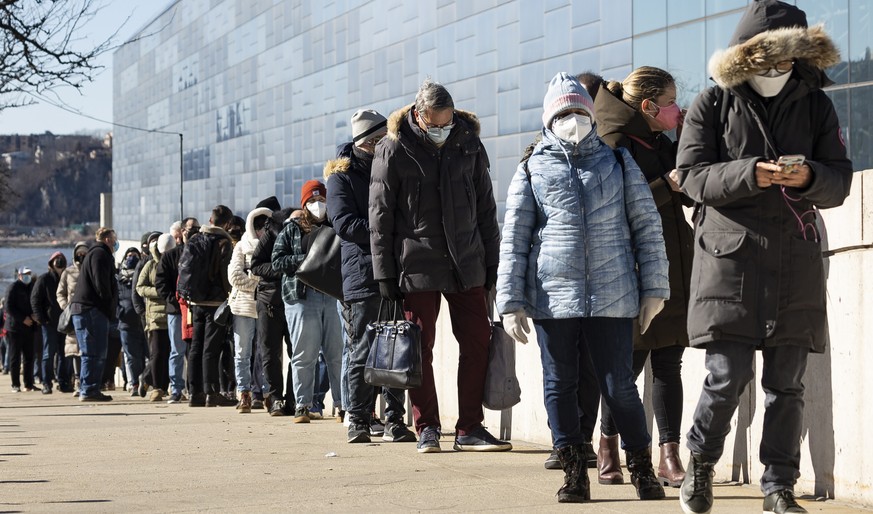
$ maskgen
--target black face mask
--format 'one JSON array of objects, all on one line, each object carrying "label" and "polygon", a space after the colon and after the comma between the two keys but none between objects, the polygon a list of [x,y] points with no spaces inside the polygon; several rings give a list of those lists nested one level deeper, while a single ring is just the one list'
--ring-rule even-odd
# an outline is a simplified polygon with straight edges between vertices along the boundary
[{"label": "black face mask", "polygon": [[79,263],[81,263],[84,258],[86,254],[84,253],[78,253],[74,255],[74,262]]},{"label": "black face mask", "polygon": [[53,267],[59,270],[63,270],[67,267],[67,263],[65,259],[57,259],[52,263]]}]

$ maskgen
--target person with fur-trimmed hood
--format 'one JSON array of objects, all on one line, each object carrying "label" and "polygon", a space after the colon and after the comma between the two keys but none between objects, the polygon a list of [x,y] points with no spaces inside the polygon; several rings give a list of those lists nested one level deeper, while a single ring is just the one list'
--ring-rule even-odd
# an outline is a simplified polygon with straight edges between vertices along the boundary
[{"label": "person with fur-trimmed hood", "polygon": [[[343,291],[343,316],[348,336],[346,347],[347,357],[348,398],[342,400],[350,420],[348,443],[370,443],[370,429],[375,398],[375,388],[364,381],[364,369],[370,350],[366,329],[366,325],[377,320],[381,301],[378,284],[373,276],[372,258],[368,214],[369,186],[375,146],[387,134],[387,119],[375,110],[357,110],[351,119],[353,141],[340,148],[338,158],[327,162],[324,168],[324,176],[327,182],[327,210],[331,223],[341,240]],[[381,388],[386,404],[386,422],[382,438],[388,442],[415,442],[416,436],[407,428],[403,419],[405,414],[405,395],[403,389]]]},{"label": "person with fur-trimmed hood", "polygon": [[485,293],[496,284],[500,235],[487,153],[479,137],[479,120],[473,113],[456,110],[451,96],[444,86],[427,78],[419,89],[414,103],[393,113],[388,120],[388,133],[376,147],[369,193],[369,218],[373,269],[382,297],[394,301],[403,300],[407,318],[421,326],[423,384],[409,392],[419,439],[418,452],[438,452],[441,424],[432,366],[435,327],[442,295],[448,301],[453,329],[459,344],[458,389],[459,412],[454,449],[460,451],[507,451],[512,444],[497,439],[481,425],[484,418],[482,403],[491,330]]},{"label": "person with fur-trimmed hood", "polygon": [[[832,83],[823,70],[840,62],[838,49],[821,26],[808,27],[805,13],[792,5],[773,0],[751,2],[726,49],[712,56],[708,67],[716,85],[699,94],[687,114],[679,146],[677,165],[680,189],[698,203],[688,319],[690,345],[706,348],[707,376],[687,439],[691,457],[679,501],[685,513],[709,512],[712,506],[712,470],[722,452],[739,396],[753,378],[757,349],[763,353],[761,383],[767,397],[759,459],[765,467],[761,480],[765,512],[806,512],[794,499],[793,488],[799,473],[803,412],[803,379],[809,352],[823,353],[827,336],[826,287],[816,209],[840,206],[850,192],[853,164],[848,160],[834,107],[822,88]],[[793,167],[778,163],[779,157],[799,153],[806,161]]]}]

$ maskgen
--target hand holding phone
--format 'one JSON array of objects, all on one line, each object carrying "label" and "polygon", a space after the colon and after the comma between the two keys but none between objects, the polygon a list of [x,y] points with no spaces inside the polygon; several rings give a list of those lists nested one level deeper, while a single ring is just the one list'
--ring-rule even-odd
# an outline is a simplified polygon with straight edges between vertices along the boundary
[{"label": "hand holding phone", "polygon": [[776,164],[781,168],[779,173],[796,173],[800,167],[805,163],[805,156],[800,154],[793,154],[791,155],[784,155],[779,158]]}]

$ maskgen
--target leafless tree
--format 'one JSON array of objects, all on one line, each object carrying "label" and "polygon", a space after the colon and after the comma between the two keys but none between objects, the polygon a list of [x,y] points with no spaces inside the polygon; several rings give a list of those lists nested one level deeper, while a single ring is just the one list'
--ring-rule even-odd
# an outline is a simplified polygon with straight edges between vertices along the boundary
[{"label": "leafless tree", "polygon": [[78,89],[92,80],[101,67],[96,62],[99,56],[110,49],[114,34],[96,46],[85,39],[83,29],[103,5],[93,0],[0,0],[0,111],[33,103],[30,93],[40,94],[61,86],[71,86]]}]

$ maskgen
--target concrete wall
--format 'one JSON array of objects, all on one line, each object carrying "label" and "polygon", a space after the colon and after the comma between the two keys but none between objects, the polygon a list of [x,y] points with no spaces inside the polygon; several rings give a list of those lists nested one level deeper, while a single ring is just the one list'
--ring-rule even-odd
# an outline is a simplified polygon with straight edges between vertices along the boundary
[{"label": "concrete wall", "polygon": [[[810,356],[805,382],[806,402],[801,473],[796,492],[873,507],[873,492],[869,479],[873,474],[873,410],[870,400],[873,395],[873,373],[865,374],[865,363],[873,363],[873,352],[864,337],[873,330],[873,322],[866,319],[873,307],[873,274],[865,274],[865,269],[873,269],[873,251],[862,246],[873,241],[873,169],[855,174],[852,193],[843,206],[822,212],[826,230],[826,249],[835,253],[827,257],[830,342],[827,353]],[[494,431],[515,439],[551,445],[543,403],[542,378],[539,351],[534,338],[528,345],[517,345],[517,372],[522,388],[522,402],[507,413],[486,411],[485,424]],[[717,479],[757,483],[763,471],[758,455],[764,409],[764,395],[756,378],[756,388],[746,393],[733,420],[724,455],[717,467]],[[458,355],[457,344],[452,335],[447,306],[444,301],[438,324],[434,363],[442,422],[447,431],[455,424],[457,413],[456,371]],[[702,350],[689,349],[685,354],[683,372],[685,403],[682,432],[687,432],[705,375]],[[641,378],[638,385],[643,392],[645,378]],[[651,431],[651,408],[647,405]],[[755,369],[761,370],[760,355]],[[683,448],[686,463],[689,451]]]}]

